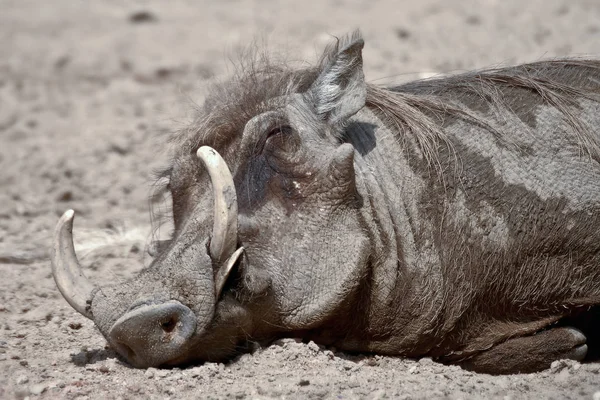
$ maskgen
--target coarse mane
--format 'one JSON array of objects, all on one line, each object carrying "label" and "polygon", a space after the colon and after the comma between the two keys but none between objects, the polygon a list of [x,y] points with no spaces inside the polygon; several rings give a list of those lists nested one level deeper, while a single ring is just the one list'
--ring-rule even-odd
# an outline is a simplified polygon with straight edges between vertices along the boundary
[{"label": "coarse mane", "polygon": [[296,69],[283,62],[278,62],[260,53],[253,53],[247,52],[245,58],[235,65],[234,75],[228,81],[214,84],[208,87],[208,93],[204,103],[198,110],[195,118],[188,128],[183,131],[177,132],[173,139],[176,146],[196,148],[202,144],[221,149],[234,137],[241,135],[247,122],[255,116],[272,109],[272,105],[269,100],[295,93],[305,92],[316,78],[318,71],[317,67],[300,68]]},{"label": "coarse mane", "polygon": [[[432,165],[437,164],[439,144],[451,146],[444,132],[444,122],[460,119],[482,126],[510,146],[512,138],[490,120],[490,116],[475,111],[480,108],[487,108],[498,113],[511,111],[506,90],[513,89],[524,90],[531,94],[532,103],[545,104],[555,108],[564,115],[584,153],[600,162],[600,142],[586,122],[575,117],[574,112],[583,98],[600,102],[600,60],[574,59],[558,59],[505,68],[494,68],[438,78],[420,80],[394,87],[383,87],[367,83],[366,106],[378,114],[396,133],[399,140],[411,136],[420,148],[425,159]],[[353,41],[362,37],[358,31],[335,41],[326,48],[316,66],[296,68],[284,62],[277,61],[254,48],[243,53],[234,65],[234,74],[228,81],[210,85],[204,105],[197,109],[196,116],[188,128],[177,132],[171,139],[176,152],[190,152],[202,144],[225,150],[228,142],[241,135],[247,122],[252,118],[270,109],[269,100],[282,96],[306,91],[322,70],[328,66],[339,51]],[[576,86],[564,81],[568,77],[577,80],[577,71],[589,70],[598,76],[594,87],[582,85],[584,78],[580,76]],[[165,191],[164,178],[168,178],[171,170],[167,167],[156,174],[155,195]],[[481,105],[475,108],[466,106],[465,99]]]},{"label": "coarse mane", "polygon": [[[580,100],[600,101],[600,60],[567,58],[540,61],[511,67],[491,68],[438,78],[420,80],[389,88],[370,87],[368,106],[377,108],[396,126],[399,134],[409,134],[414,136],[429,162],[436,159],[436,139],[446,142],[442,127],[447,119],[463,119],[485,128],[509,146],[514,137],[491,122],[495,119],[502,120],[504,111],[515,115],[516,111],[510,104],[512,91],[519,90],[528,94],[528,104],[522,105],[530,111],[538,104],[550,106],[563,114],[584,154],[600,162],[600,140],[593,128],[573,114],[580,106]],[[487,115],[473,111],[473,109],[490,109],[495,115]],[[474,107],[469,108],[468,103],[479,103]],[[589,75],[594,75],[599,78],[590,80]]]}]

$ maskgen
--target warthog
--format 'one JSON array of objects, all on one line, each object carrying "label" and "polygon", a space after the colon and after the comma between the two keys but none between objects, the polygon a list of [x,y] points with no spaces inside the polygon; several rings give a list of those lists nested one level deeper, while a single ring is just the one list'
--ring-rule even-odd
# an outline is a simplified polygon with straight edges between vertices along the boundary
[{"label": "warthog", "polygon": [[192,126],[178,135],[171,165],[163,174],[168,180],[175,229],[171,240],[163,243],[150,266],[129,282],[97,288],[83,276],[72,245],[73,211],[67,211],[56,226],[52,273],[63,296],[80,313],[93,320],[111,346],[133,366],[146,367],[228,359],[252,342],[267,343],[277,337],[298,337],[345,351],[416,357],[425,356],[487,373],[529,372],[547,368],[552,361],[564,358],[582,360],[594,350],[600,295],[600,61],[564,59],[475,72],[384,88],[365,83],[362,65],[363,40],[357,32],[328,47],[316,68],[296,69],[270,63],[252,64],[229,82],[214,87]]}]

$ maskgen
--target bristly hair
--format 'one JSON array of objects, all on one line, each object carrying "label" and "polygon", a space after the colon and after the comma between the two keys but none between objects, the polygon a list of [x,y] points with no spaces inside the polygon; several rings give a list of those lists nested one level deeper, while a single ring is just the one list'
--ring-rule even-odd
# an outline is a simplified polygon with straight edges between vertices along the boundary
[{"label": "bristly hair", "polygon": [[[488,117],[465,105],[464,99],[469,97],[482,106],[496,112],[512,112],[506,90],[517,89],[531,93],[532,100],[554,107],[564,115],[584,153],[600,162],[600,142],[586,123],[575,117],[581,98],[600,102],[600,93],[598,89],[583,85],[580,78],[579,86],[570,85],[564,78],[581,69],[587,69],[600,77],[600,61],[580,59],[563,59],[537,62],[514,67],[483,70],[447,77],[422,80],[390,88],[367,84],[366,106],[375,112],[396,132],[398,140],[402,141],[409,136],[415,140],[428,163],[434,167],[438,166],[438,152],[442,143],[451,149],[451,145],[444,132],[444,122],[454,119],[461,119],[480,126],[493,134],[508,145],[512,145],[511,137]],[[197,110],[197,116],[187,129],[178,132],[172,139],[178,152],[191,152],[201,145],[208,145],[222,150],[234,147],[226,145],[241,135],[247,122],[255,116],[270,109],[269,99],[306,91],[321,71],[329,65],[339,51],[352,42],[361,38],[360,32],[356,31],[351,34],[336,40],[326,48],[316,67],[295,68],[287,63],[278,61],[253,47],[242,54],[234,65],[234,75],[228,81],[210,86],[204,105]],[[164,185],[157,185],[157,191],[164,190]]]},{"label": "bristly hair", "polygon": [[[389,88],[368,84],[366,106],[382,115],[386,121],[394,126],[399,139],[410,134],[418,143],[428,161],[434,163],[439,142],[447,143],[441,122],[449,118],[461,119],[480,125],[510,145],[510,138],[506,137],[485,118],[462,104],[460,98],[473,93],[484,104],[495,110],[510,110],[500,88],[519,88],[529,91],[543,103],[554,107],[565,115],[566,121],[571,125],[584,152],[600,161],[600,144],[583,122],[574,117],[573,111],[577,108],[579,99],[600,100],[600,93],[583,88],[571,86],[559,80],[561,72],[573,67],[583,67],[597,70],[600,77],[600,61],[573,59],[564,59],[538,62],[510,68],[498,68],[471,72],[454,76],[416,81],[400,86]],[[175,143],[196,149],[200,143],[220,148],[226,148],[226,143],[241,134],[246,123],[253,117],[269,109],[269,100],[278,97],[307,90],[321,71],[330,64],[339,51],[354,41],[361,39],[361,33],[356,31],[335,41],[326,47],[316,67],[295,68],[283,62],[277,61],[253,47],[241,54],[240,61],[236,63],[233,77],[226,82],[212,85],[209,89],[204,105],[198,110],[197,116],[187,129],[174,136]]]},{"label": "bristly hair", "polygon": [[238,62],[234,63],[234,75],[225,82],[215,83],[208,87],[208,92],[204,104],[197,111],[197,116],[186,130],[178,132],[173,138],[176,144],[193,149],[198,148],[201,144],[223,149],[228,142],[241,134],[247,122],[254,117],[270,109],[269,100],[282,96],[307,90],[316,77],[318,69],[314,67],[304,68],[294,68],[284,62],[276,60],[253,47],[241,54]]},{"label": "bristly hair", "polygon": [[[466,98],[471,97],[471,102],[479,102],[479,108],[489,107],[491,111],[496,113],[495,117],[501,117],[502,110],[513,113],[517,112],[510,106],[511,90],[521,90],[530,93],[532,102],[551,106],[564,115],[566,122],[570,126],[583,154],[600,162],[600,139],[586,122],[575,117],[575,112],[580,106],[580,100],[600,101],[600,60],[576,58],[567,58],[540,61],[516,66],[473,71],[457,75],[416,81],[385,90],[382,96],[392,91],[397,97],[409,96],[402,101],[412,105],[421,111],[431,109],[424,102],[431,100],[430,104],[438,115],[467,119],[488,129],[507,145],[512,145],[510,136],[486,123],[491,118],[472,113],[463,105]],[[594,83],[589,76],[598,76]],[[410,129],[414,133],[419,134],[418,130]],[[414,127],[413,123],[408,123],[408,127]]]}]

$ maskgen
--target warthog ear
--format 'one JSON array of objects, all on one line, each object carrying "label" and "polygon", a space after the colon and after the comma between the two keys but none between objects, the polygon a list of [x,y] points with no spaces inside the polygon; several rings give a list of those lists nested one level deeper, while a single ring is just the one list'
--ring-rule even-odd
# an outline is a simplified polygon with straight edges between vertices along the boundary
[{"label": "warthog ear", "polygon": [[308,92],[311,96],[318,116],[325,121],[333,125],[344,124],[348,118],[355,114],[365,105],[366,97],[366,84],[364,78],[362,58],[363,39],[356,34],[350,43],[337,52],[323,68],[319,75],[311,86]]}]

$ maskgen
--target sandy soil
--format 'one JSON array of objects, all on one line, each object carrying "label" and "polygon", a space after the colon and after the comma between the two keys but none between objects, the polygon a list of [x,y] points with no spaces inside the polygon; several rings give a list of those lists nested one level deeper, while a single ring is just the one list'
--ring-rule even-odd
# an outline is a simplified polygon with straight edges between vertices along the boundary
[{"label": "sandy soil", "polygon": [[4,0],[0,1],[0,398],[329,398],[600,398],[600,365],[557,361],[551,370],[537,374],[497,377],[475,374],[425,360],[418,361],[384,357],[353,356],[287,339],[226,364],[207,364],[188,369],[136,370],[120,362],[90,321],[77,314],[63,301],[52,280],[48,255],[51,233],[59,215],[68,208],[76,209],[76,246],[90,278],[100,283],[126,278],[151,261],[144,251],[151,232],[148,195],[152,184],[151,172],[167,160],[166,136],[188,123],[195,102],[201,102],[207,81],[228,75],[228,56],[255,38],[295,60],[313,61],[330,37],[360,27],[366,39],[365,64],[367,79],[373,82],[400,82],[426,75],[563,55],[600,54],[600,3],[596,0],[511,0],[398,2],[393,0],[318,1],[226,0],[218,2],[148,1],[125,4],[116,0],[106,2]]}]

